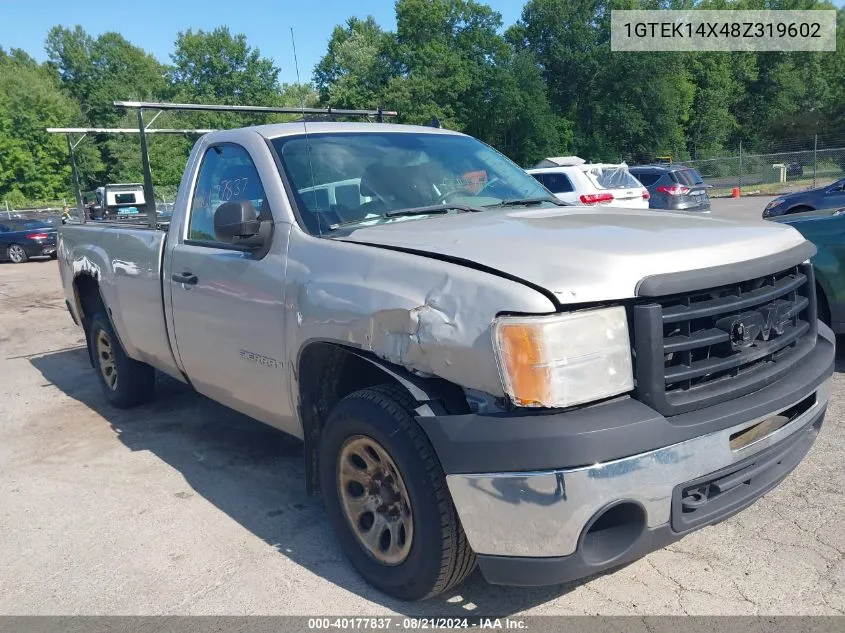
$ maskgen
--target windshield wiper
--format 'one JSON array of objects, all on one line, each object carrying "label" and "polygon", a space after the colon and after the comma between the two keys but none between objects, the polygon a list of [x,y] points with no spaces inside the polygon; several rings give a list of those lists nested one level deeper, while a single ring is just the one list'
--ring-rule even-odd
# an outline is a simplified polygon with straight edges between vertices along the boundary
[{"label": "windshield wiper", "polygon": [[421,215],[434,214],[445,214],[452,210],[466,212],[483,212],[485,209],[468,205],[455,203],[445,203],[443,204],[417,207],[404,209],[400,209],[386,212],[382,217],[397,217]]},{"label": "windshield wiper", "polygon": [[482,212],[487,209],[456,203],[448,203],[446,204],[434,205],[394,210],[371,217],[347,221],[330,225],[327,230],[332,231],[353,225],[361,224],[365,222],[388,218],[403,217],[423,215],[445,214],[452,210],[464,212]]},{"label": "windshield wiper", "polygon": [[552,203],[557,206],[571,206],[556,198],[537,197],[539,198],[529,198],[502,200],[501,202],[494,204],[484,206],[496,207],[519,206],[528,206],[540,204],[546,202]]}]

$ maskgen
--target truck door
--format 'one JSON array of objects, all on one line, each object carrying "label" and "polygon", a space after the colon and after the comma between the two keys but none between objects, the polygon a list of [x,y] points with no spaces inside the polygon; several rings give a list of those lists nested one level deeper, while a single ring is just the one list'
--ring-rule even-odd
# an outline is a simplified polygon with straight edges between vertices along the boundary
[{"label": "truck door", "polygon": [[185,222],[185,232],[172,248],[165,283],[170,283],[173,328],[177,351],[182,366],[196,389],[201,393],[236,410],[288,431],[290,421],[280,418],[280,400],[286,389],[283,336],[284,327],[284,277],[289,225],[275,221],[269,252],[261,256],[237,251],[216,239],[213,220],[215,210],[222,202],[250,200],[259,214],[259,219],[272,219],[272,213],[255,161],[243,146],[226,143],[210,146],[202,158]]}]

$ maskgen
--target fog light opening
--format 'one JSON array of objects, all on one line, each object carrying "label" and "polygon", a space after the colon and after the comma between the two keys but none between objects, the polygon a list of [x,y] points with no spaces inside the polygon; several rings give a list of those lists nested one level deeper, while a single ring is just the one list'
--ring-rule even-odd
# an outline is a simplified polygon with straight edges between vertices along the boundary
[{"label": "fog light opening", "polygon": [[612,561],[626,552],[637,540],[644,530],[646,521],[645,511],[639,504],[632,502],[622,502],[603,510],[592,519],[581,539],[581,548],[584,561],[591,565],[601,565]]}]

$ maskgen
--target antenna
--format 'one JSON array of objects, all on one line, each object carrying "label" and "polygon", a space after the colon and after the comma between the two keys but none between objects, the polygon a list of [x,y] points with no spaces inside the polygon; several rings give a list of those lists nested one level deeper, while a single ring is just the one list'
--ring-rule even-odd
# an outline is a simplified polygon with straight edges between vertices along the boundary
[{"label": "antenna", "polygon": [[305,117],[305,106],[304,95],[301,82],[298,65],[293,27],[290,28],[295,68],[297,79],[297,88],[300,93],[299,95],[306,149],[308,157],[309,167],[311,179],[311,190],[314,200],[314,210],[318,232],[322,238],[321,216],[317,208],[317,191],[311,154],[310,145]]},{"label": "antenna", "polygon": [[[299,71],[295,44],[294,31],[293,27],[290,28],[295,68],[297,79],[297,83],[298,87],[301,87],[301,83]],[[304,97],[300,91],[300,105],[303,112],[303,124],[304,122]]]}]

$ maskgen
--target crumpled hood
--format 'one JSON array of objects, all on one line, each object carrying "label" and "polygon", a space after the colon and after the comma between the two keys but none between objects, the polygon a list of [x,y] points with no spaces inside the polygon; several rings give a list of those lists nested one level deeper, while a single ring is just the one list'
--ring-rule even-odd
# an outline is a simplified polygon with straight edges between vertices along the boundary
[{"label": "crumpled hood", "polygon": [[633,298],[638,282],[647,276],[737,263],[779,253],[805,242],[800,233],[791,227],[761,220],[737,220],[662,211],[573,207],[546,209],[491,210],[487,212],[417,218],[358,228],[336,239],[429,252],[468,260],[519,278],[550,291],[564,304]]}]

